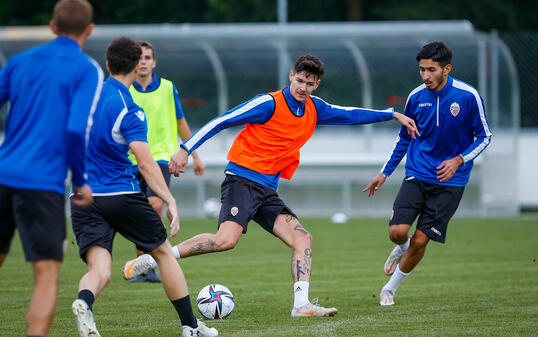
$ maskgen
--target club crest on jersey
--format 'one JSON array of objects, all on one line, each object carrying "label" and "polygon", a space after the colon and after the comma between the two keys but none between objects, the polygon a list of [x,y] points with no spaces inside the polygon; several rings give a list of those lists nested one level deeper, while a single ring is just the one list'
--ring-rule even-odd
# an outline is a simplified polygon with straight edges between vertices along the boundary
[{"label": "club crest on jersey", "polygon": [[455,102],[451,104],[450,109],[451,114],[455,117],[459,114],[460,110],[460,105],[456,102]]},{"label": "club crest on jersey", "polygon": [[142,121],[144,121],[145,117],[144,112],[140,110],[136,112],[135,111],[135,115]]},{"label": "club crest on jersey", "polygon": [[231,208],[230,211],[230,212],[232,216],[236,216],[238,213],[239,212],[238,207],[235,206]]}]

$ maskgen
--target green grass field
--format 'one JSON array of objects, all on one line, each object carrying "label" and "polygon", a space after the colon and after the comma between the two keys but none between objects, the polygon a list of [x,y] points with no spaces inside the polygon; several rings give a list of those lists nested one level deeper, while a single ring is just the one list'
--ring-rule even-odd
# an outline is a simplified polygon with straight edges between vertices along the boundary
[{"label": "green grass field", "polygon": [[[290,249],[252,222],[248,232],[233,251],[188,258],[179,261],[187,277],[193,301],[201,288],[210,283],[220,283],[230,288],[235,295],[236,309],[227,320],[207,321],[208,325],[218,328],[221,336],[537,336],[538,329],[538,219],[510,219],[455,219],[450,222],[447,245],[430,243],[424,259],[397,291],[394,307],[379,307],[378,293],[388,278],[382,271],[383,262],[393,246],[388,240],[386,219],[353,219],[345,224],[333,224],[326,219],[303,219],[302,223],[314,236],[313,270],[310,291],[311,298],[318,297],[321,305],[338,307],[339,313],[333,318],[290,318],[290,312],[293,301],[292,283],[290,273]],[[159,284],[128,284],[121,277],[122,264],[133,256],[132,244],[118,236],[115,243],[112,281],[94,304],[94,312],[98,329],[103,336],[181,336],[180,322]],[[11,252],[0,270],[0,336],[25,336],[25,315],[33,284],[31,264],[25,263],[18,236],[13,243]],[[50,336],[76,336],[77,332],[70,304],[76,298],[78,281],[87,268],[79,258],[74,236],[71,232],[68,237],[69,244],[62,267],[57,309]],[[180,240],[198,233],[215,230],[215,220],[183,219]]]}]

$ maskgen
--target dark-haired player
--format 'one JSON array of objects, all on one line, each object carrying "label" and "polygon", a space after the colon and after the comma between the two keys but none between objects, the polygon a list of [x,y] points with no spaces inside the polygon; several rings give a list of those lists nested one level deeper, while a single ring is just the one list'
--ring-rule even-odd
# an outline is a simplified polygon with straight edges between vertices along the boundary
[{"label": "dark-haired player", "polygon": [[[75,195],[74,203],[83,208],[92,202],[91,190],[86,183],[84,175],[88,123],[100,94],[104,74],[96,62],[83,53],[82,49],[93,29],[93,8],[86,0],[63,0],[56,3],[50,27],[57,38],[50,42],[13,55],[0,71],[0,107],[9,99],[10,107],[8,113],[4,140],[0,147],[0,266],[6,257],[16,228],[20,236],[27,261],[32,261],[35,283],[26,318],[28,336],[47,336],[52,323],[56,304],[60,265],[63,258],[63,243],[66,236],[65,211],[65,182],[67,170],[71,169],[71,180]],[[1,306],[0,315],[5,308]]]},{"label": "dark-haired player", "polygon": [[[397,244],[387,259],[384,266],[385,273],[392,276],[380,292],[380,305],[389,306],[394,304],[393,297],[398,287],[424,256],[425,250],[430,239],[441,243],[445,242],[448,223],[458,207],[473,166],[473,160],[489,145],[491,134],[487,122],[483,101],[476,89],[466,83],[450,77],[452,53],[442,42],[433,42],[421,48],[416,58],[423,83],[409,94],[404,111],[405,115],[415,120],[422,136],[414,139],[408,136],[405,129],[400,130],[399,138],[390,158],[379,173],[363,191],[368,191],[368,196],[372,196],[382,185],[386,179],[395,169],[403,157],[407,154],[406,175],[395,201],[389,223],[390,227],[389,232],[390,239]],[[418,215],[417,228],[412,237],[407,236],[411,226]]]},{"label": "dark-haired player", "polygon": [[81,337],[99,337],[93,317],[92,306],[95,300],[110,281],[112,258],[111,253],[116,231],[135,244],[137,248],[152,255],[161,269],[163,289],[175,308],[181,320],[183,336],[218,336],[217,330],[206,326],[194,317],[185,277],[174,256],[161,218],[150,205],[146,197],[141,192],[137,180],[132,173],[132,165],[128,157],[128,151],[132,151],[137,159],[140,171],[151,188],[167,205],[167,214],[170,221],[171,236],[175,237],[179,229],[179,218],[175,201],[169,190],[158,165],[152,158],[147,141],[147,122],[143,110],[134,103],[128,89],[136,78],[141,49],[137,43],[125,36],[112,41],[107,50],[107,68],[111,75],[106,81],[95,114],[89,142],[87,163],[88,183],[93,191],[94,203],[87,208],[81,208],[72,203],[72,220],[81,258],[88,264],[88,272],[80,279],[78,298],[71,305],[77,320],[78,330]]},{"label": "dark-haired player", "polygon": [[[312,236],[300,223],[295,215],[278,196],[276,191],[280,177],[290,180],[299,164],[299,149],[311,138],[317,124],[345,125],[370,123],[394,119],[398,120],[415,138],[416,128],[413,120],[391,110],[376,110],[332,105],[310,94],[318,87],[324,70],[323,63],[316,56],[304,55],[299,57],[289,74],[290,86],[282,90],[259,95],[212,120],[181,145],[181,149],[172,158],[169,164],[170,172],[175,175],[185,172],[188,155],[204,142],[221,130],[232,126],[247,124],[237,136],[228,154],[229,162],[225,170],[225,178],[221,188],[222,205],[216,234],[207,233],[198,235],[175,246],[174,251],[177,258],[233,249],[243,233],[247,232],[248,221],[254,220],[267,231],[277,237],[292,249],[291,266],[295,297],[291,315],[295,317],[335,316],[337,308],[325,308],[310,302],[308,294],[312,263]],[[140,273],[155,264],[149,255],[143,255],[125,265],[135,273]]]}]

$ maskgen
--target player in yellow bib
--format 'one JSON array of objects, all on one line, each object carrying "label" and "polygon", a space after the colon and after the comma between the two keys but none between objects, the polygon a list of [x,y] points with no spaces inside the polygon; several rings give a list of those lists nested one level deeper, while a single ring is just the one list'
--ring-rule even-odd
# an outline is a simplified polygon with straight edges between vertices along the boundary
[{"label": "player in yellow bib", "polygon": [[[147,139],[153,159],[158,163],[169,187],[170,181],[170,175],[168,167],[168,161],[178,150],[178,144],[177,140],[178,134],[183,141],[191,137],[191,131],[182,109],[177,89],[172,82],[164,78],[156,76],[153,71],[156,66],[156,61],[154,48],[148,41],[137,41],[143,50],[139,63],[139,70],[136,81],[129,89],[135,103],[143,108],[147,119],[148,131]],[[138,171],[136,159],[131,153],[129,157],[135,167],[135,176],[139,179],[141,191],[147,195],[150,205],[161,215],[164,201],[152,191]],[[160,277],[154,270],[150,271],[131,280],[129,282],[160,282]],[[193,167],[196,175],[202,175],[205,169],[205,165],[196,152],[193,156]],[[144,252],[136,250],[138,255]]]}]

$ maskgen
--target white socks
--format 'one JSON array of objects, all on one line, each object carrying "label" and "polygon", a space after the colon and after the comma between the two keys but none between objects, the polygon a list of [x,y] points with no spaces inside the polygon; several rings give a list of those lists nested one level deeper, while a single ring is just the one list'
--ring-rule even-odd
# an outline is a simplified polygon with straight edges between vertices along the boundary
[{"label": "white socks", "polygon": [[303,281],[298,281],[294,283],[294,307],[297,308],[301,307],[305,304],[309,303],[308,295],[309,291],[309,282]]},{"label": "white socks", "polygon": [[410,242],[410,237],[408,237],[408,239],[404,244],[400,244],[398,245],[402,254],[406,252],[405,251],[409,248]]},{"label": "white socks", "polygon": [[179,251],[177,247],[178,246],[173,246],[172,249],[174,255],[176,259],[180,259],[180,256]]},{"label": "white socks", "polygon": [[390,279],[387,283],[382,289],[382,291],[388,290],[390,291],[394,294],[400,285],[404,280],[411,272],[407,273],[402,272],[399,267],[399,263]]}]

